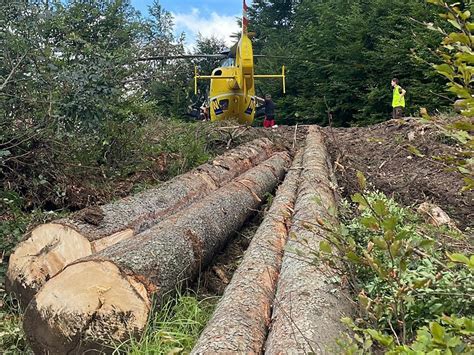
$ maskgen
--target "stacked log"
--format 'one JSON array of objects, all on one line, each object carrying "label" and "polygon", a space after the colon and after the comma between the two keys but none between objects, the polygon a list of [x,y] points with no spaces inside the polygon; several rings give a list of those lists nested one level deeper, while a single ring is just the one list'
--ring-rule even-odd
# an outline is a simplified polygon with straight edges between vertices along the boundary
[{"label": "stacked log", "polygon": [[261,204],[265,195],[273,190],[284,175],[289,159],[287,153],[277,153],[272,157],[193,205],[131,239],[126,239],[95,254],[74,262],[45,284],[33,299],[25,313],[24,328],[33,350],[38,354],[48,354],[81,353],[89,349],[101,348],[104,344],[126,340],[132,335],[138,335],[143,331],[150,313],[153,297],[159,304],[166,295],[171,294],[182,281],[194,277],[202,267],[209,263],[214,255],[227,241],[230,235],[241,227],[246,220]]},{"label": "stacked log", "polygon": [[39,226],[26,235],[24,241],[18,245],[10,259],[6,282],[7,290],[16,294],[22,304],[26,305],[45,282],[54,276],[66,266],[74,261],[131,237],[147,229],[181,209],[202,198],[252,167],[269,158],[275,148],[271,141],[265,138],[255,140],[227,152],[210,163],[205,164],[190,172],[177,177],[157,188],[148,190],[131,197],[98,207],[86,209],[70,217]]},{"label": "stacked log", "polygon": [[335,340],[344,329],[339,318],[350,312],[349,305],[340,286],[333,283],[330,279],[335,275],[335,271],[324,265],[317,266],[314,262],[314,252],[318,250],[320,241],[324,240],[326,231],[318,225],[318,221],[332,221],[336,207],[336,199],[329,160],[322,134],[316,128],[310,127],[307,136],[300,183],[290,235],[282,262],[282,266],[275,299],[270,330],[267,340],[265,353],[271,354],[290,353],[334,353],[331,349]]},{"label": "stacked log", "polygon": [[260,226],[256,232],[241,262],[225,292],[218,304],[214,313],[193,349],[192,354],[238,353],[261,353],[264,346],[271,315],[271,308],[282,259],[284,246],[288,237],[288,233],[300,175],[302,152],[296,155],[291,168],[282,184],[279,188],[271,206]]}]

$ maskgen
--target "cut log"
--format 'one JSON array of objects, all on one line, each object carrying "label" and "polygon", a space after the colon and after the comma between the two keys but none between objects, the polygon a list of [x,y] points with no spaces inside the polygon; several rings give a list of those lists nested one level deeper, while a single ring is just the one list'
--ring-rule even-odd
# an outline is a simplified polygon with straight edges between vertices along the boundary
[{"label": "cut log", "polygon": [[284,175],[289,159],[288,153],[277,153],[269,159],[200,201],[131,239],[127,239],[88,257],[74,262],[45,284],[30,303],[25,313],[24,327],[34,353],[62,354],[71,352],[78,353],[115,341],[122,341],[142,332],[151,309],[152,297],[160,304],[164,296],[171,295],[183,281],[193,277],[212,260],[213,256],[244,223],[249,216],[259,207],[265,195],[273,190]]},{"label": "cut log", "polygon": [[334,270],[324,265],[314,266],[315,251],[319,250],[319,242],[324,240],[325,230],[320,227],[317,221],[330,221],[335,219],[336,202],[335,187],[332,181],[331,167],[322,134],[314,127],[310,127],[307,136],[301,178],[289,240],[285,249],[280,276],[278,283],[269,335],[267,339],[265,353],[272,354],[288,353],[292,354],[307,353],[335,353],[330,348],[335,345],[334,341],[344,329],[340,319],[345,313],[350,312],[349,305],[341,287],[333,283],[332,278],[337,275]]},{"label": "cut log", "polygon": [[262,223],[256,232],[241,262],[217,307],[211,319],[206,326],[191,354],[239,353],[246,354],[252,353],[257,354],[262,353],[267,333],[267,328],[270,322],[271,310],[283,254],[283,249],[287,239],[301,170],[301,163],[302,151],[296,155],[292,166],[283,183],[279,188],[271,206]]},{"label": "cut log", "polygon": [[227,152],[210,163],[204,164],[192,171],[177,177],[155,189],[151,189],[130,197],[99,207],[84,209],[68,218],[41,225],[30,232],[11,255],[7,275],[7,290],[16,294],[22,304],[26,305],[44,283],[59,272],[67,265],[77,259],[82,258],[141,232],[227,183],[252,167],[269,158],[273,152],[274,146],[270,140],[265,138],[255,140]]}]

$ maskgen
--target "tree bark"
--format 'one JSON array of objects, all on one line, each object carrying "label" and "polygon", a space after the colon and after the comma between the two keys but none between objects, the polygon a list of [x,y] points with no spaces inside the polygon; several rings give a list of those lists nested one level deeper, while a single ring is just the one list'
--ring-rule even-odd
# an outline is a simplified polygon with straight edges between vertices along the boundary
[{"label": "tree bark", "polygon": [[278,283],[269,335],[267,339],[265,353],[271,354],[322,353],[335,353],[331,347],[335,345],[334,341],[344,329],[339,319],[346,313],[351,313],[343,288],[333,282],[333,276],[338,276],[336,271],[324,265],[318,265],[314,263],[320,242],[326,237],[326,231],[317,223],[334,223],[336,207],[336,186],[332,180],[331,168],[323,137],[318,129],[309,127],[303,159],[303,167],[290,236],[284,255]]},{"label": "tree bark", "polygon": [[273,190],[284,175],[289,159],[288,153],[279,153],[195,204],[131,239],[124,240],[93,255],[75,262],[45,284],[31,302],[25,313],[24,328],[33,350],[37,353],[51,354],[78,353],[115,341],[122,341],[143,331],[150,312],[153,298],[160,303],[166,295],[172,294],[183,281],[193,277],[212,260],[213,256],[227,241],[230,235],[241,227],[249,216],[259,207],[265,195]]},{"label": "tree bark", "polygon": [[67,218],[38,226],[25,236],[25,240],[19,244],[10,258],[7,276],[7,290],[15,293],[22,304],[26,305],[43,284],[62,270],[65,266],[78,259],[90,255],[118,242],[131,237],[147,229],[181,209],[202,198],[244,172],[268,158],[276,148],[270,140],[263,138],[242,145],[216,158],[210,163],[204,164],[192,171],[177,177],[157,188],[151,189],[130,197],[98,207],[87,208]]},{"label": "tree bark", "polygon": [[261,353],[264,346],[271,315],[271,308],[274,296],[283,254],[283,249],[287,240],[301,169],[302,151],[296,155],[291,168],[282,184],[279,188],[271,206],[261,225],[256,232],[245,254],[242,262],[234,274],[210,321],[205,328],[191,354],[240,353]]}]

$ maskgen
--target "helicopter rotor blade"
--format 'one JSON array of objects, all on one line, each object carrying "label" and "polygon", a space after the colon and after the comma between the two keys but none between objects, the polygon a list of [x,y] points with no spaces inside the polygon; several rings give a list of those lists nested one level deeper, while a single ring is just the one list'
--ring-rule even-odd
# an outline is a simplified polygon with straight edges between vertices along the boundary
[{"label": "helicopter rotor blade", "polygon": [[[220,54],[192,54],[170,55],[162,55],[146,57],[140,57],[135,60],[141,62],[162,60],[185,59],[205,58],[210,59],[218,59],[233,58],[231,48],[230,52],[224,52]],[[297,61],[309,63],[325,62],[329,62],[329,60],[320,58],[318,59],[313,59],[303,58],[288,56],[272,55],[260,54],[254,54],[254,58],[283,59],[293,61]]]},{"label": "helicopter rotor blade", "polygon": [[204,58],[209,58],[222,59],[227,58],[227,55],[221,54],[183,54],[181,55],[163,55],[146,57],[142,57],[135,59],[138,61],[146,61],[176,59],[183,59]]},{"label": "helicopter rotor blade", "polygon": [[308,63],[312,63],[331,62],[330,60],[322,58],[312,58],[312,59],[297,57],[288,56],[270,55],[260,54],[256,54],[255,53],[254,58],[260,58],[281,59],[285,59],[291,61],[303,62]]}]

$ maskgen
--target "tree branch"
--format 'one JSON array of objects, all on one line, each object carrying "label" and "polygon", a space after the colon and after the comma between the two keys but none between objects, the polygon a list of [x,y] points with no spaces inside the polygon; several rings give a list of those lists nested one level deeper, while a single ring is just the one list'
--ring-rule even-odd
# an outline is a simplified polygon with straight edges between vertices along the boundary
[{"label": "tree branch", "polygon": [[3,90],[15,72],[20,64],[22,62],[26,55],[26,53],[22,55],[22,56],[14,66],[4,81],[0,86],[0,91],[4,91]]}]

